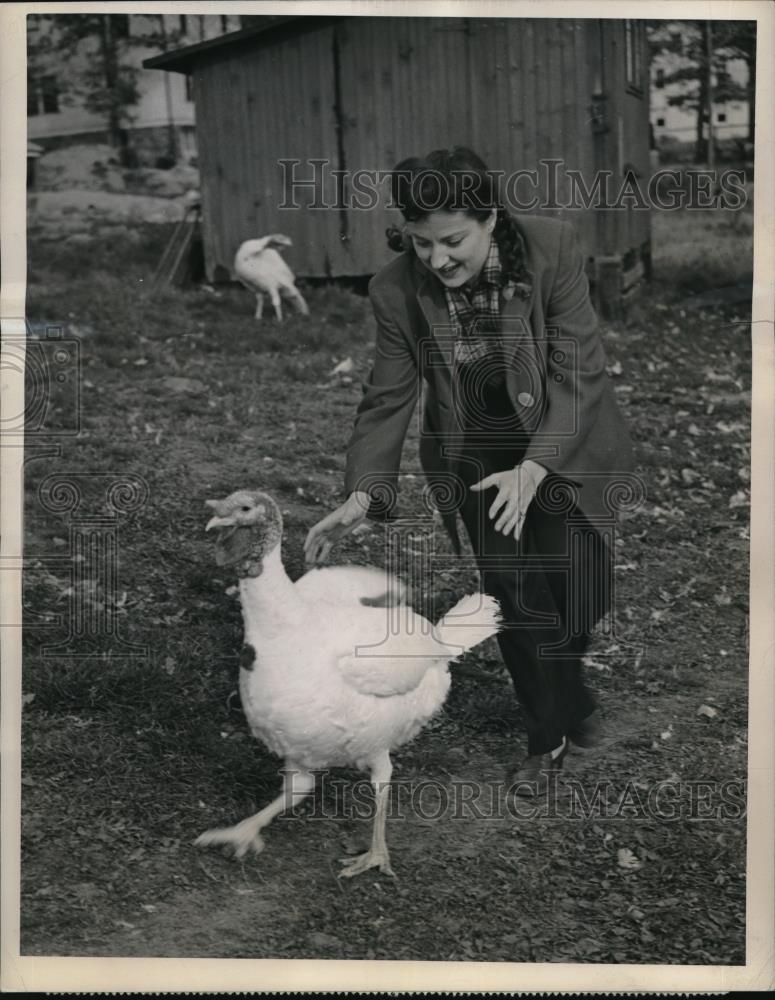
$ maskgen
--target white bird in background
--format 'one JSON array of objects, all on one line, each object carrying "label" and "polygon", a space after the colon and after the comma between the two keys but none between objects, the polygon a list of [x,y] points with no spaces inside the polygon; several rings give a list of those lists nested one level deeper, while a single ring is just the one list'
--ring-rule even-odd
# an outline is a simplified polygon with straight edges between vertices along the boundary
[{"label": "white bird in background", "polygon": [[313,792],[315,770],[347,765],[369,770],[377,804],[370,849],[358,858],[345,859],[341,874],[350,877],[374,867],[393,875],[384,833],[392,766],[389,751],[413,738],[444,702],[451,683],[447,664],[500,630],[500,610],[494,598],[476,593],[466,596],[434,626],[407,605],[386,606],[406,599],[402,583],[383,571],[353,566],[313,569],[294,584],[287,576],[281,558],[282,519],[278,507],[267,494],[241,490],[220,501],[206,501],[216,511],[206,530],[217,529],[216,562],[236,567],[244,625],[244,643],[240,674],[240,696],[252,733],[285,761],[282,793],[264,809],[232,827],[206,831],[195,844],[230,844],[238,857],[264,848],[261,831],[276,816]]},{"label": "white bird in background", "polygon": [[302,315],[309,315],[309,309],[305,300],[295,285],[295,276],[277,250],[292,245],[290,238],[281,234],[274,234],[257,239],[247,240],[241,244],[235,256],[233,268],[237,279],[256,295],[256,306],[255,319],[261,320],[265,294],[269,295],[278,320],[282,321],[282,309],[281,298],[288,298]]}]

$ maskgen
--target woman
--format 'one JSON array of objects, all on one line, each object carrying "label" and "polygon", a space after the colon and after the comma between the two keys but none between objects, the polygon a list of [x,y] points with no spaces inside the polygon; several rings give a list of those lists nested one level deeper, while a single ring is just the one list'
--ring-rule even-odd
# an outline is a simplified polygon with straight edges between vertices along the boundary
[{"label": "woman", "polygon": [[608,499],[618,473],[632,469],[631,446],[608,379],[580,251],[570,224],[558,220],[510,216],[498,200],[496,182],[479,157],[467,148],[458,147],[403,161],[392,174],[392,195],[404,218],[403,230],[388,230],[389,243],[402,253],[371,280],[369,294],[377,322],[376,354],[348,447],[345,480],[347,500],[310,530],[304,548],[309,562],[324,561],[333,543],[369,517],[387,517],[393,504],[403,442],[423,378],[427,384],[419,456],[457,552],[457,514],[462,518],[476,556],[483,590],[500,600],[507,626],[499,634],[500,649],[525,715],[528,754],[513,776],[518,793],[536,794],[549,772],[559,770],[570,742],[589,747],[598,741],[600,725],[595,705],[582,680],[581,663],[591,630],[610,605],[611,551],[605,537],[613,516]]}]

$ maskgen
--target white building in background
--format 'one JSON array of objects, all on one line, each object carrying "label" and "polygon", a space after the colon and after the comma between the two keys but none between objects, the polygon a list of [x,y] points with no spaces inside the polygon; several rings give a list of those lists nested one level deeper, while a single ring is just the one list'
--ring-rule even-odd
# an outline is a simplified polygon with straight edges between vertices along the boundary
[{"label": "white building in background", "polygon": [[[130,109],[127,139],[143,161],[152,164],[157,157],[170,155],[170,143],[175,142],[176,159],[187,160],[196,155],[195,117],[189,78],[180,74],[163,74],[142,68],[142,60],[163,51],[156,45],[133,44],[127,51],[127,61],[139,69],[137,81],[140,98]],[[105,118],[85,110],[82,99],[66,97],[65,70],[59,72],[55,60],[44,61],[42,69],[28,79],[27,121],[28,139],[47,149],[76,144],[106,142],[107,135]],[[140,39],[152,32],[159,33],[162,22],[172,48],[192,44],[241,29],[240,15],[163,14],[159,15],[114,15],[114,23],[120,34]],[[50,32],[50,22],[28,15],[28,45],[35,46],[35,32]],[[93,59],[88,43],[84,41],[72,58]]]},{"label": "white building in background", "polygon": [[[681,51],[657,53],[652,61],[650,73],[650,120],[656,145],[663,139],[692,145],[696,140],[697,130],[697,108],[669,104],[670,98],[696,91],[697,84],[689,81],[665,82],[676,70],[693,65],[692,60]],[[713,130],[717,141],[744,139],[748,136],[749,109],[747,100],[742,99],[713,104]],[[712,73],[712,87],[718,87],[722,82],[721,74],[743,91],[747,85],[749,73],[745,60],[740,58],[727,58],[721,71]],[[676,41],[686,40],[686,31],[691,29],[685,22],[675,23],[666,23],[664,29]]]}]

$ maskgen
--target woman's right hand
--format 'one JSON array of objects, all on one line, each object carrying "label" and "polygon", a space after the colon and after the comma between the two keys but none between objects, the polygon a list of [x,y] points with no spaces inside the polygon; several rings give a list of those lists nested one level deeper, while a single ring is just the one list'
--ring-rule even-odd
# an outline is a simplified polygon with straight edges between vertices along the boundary
[{"label": "woman's right hand", "polygon": [[309,530],[304,546],[306,564],[317,564],[325,561],[334,543],[351,532],[365,521],[370,502],[369,493],[357,491],[352,493],[342,505],[322,519]]}]

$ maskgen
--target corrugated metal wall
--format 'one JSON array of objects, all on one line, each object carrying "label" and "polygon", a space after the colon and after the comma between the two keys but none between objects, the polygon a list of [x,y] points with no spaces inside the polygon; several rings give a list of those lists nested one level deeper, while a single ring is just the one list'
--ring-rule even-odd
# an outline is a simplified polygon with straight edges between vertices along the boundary
[{"label": "corrugated metal wall", "polygon": [[[590,123],[592,53],[602,50],[608,59],[620,60],[616,38],[623,22],[561,19],[346,18],[268,44],[257,37],[253,46],[203,57],[194,74],[203,194],[205,246],[208,274],[213,279],[217,264],[229,270],[236,246],[248,237],[283,231],[295,241],[286,256],[297,274],[310,276],[370,274],[391,258],[383,233],[392,216],[384,207],[388,187],[381,187],[380,207],[366,211],[314,209],[312,191],[302,192],[303,208],[279,210],[284,196],[279,158],[300,160],[299,175],[308,176],[313,158],[350,172],[388,170],[402,157],[457,143],[470,145],[496,170],[536,169],[539,159],[561,158],[557,203],[566,201],[565,168],[577,169],[589,179],[601,156],[611,161],[624,140],[631,160],[640,158],[639,109],[627,108],[623,119],[633,134],[594,139]],[[548,213],[573,218],[588,254],[631,237],[633,226],[619,217],[601,228],[593,214],[554,209]],[[517,193],[527,200],[537,191],[523,182]],[[547,195],[545,171],[539,171],[539,198]],[[616,72],[610,72],[606,84],[607,90],[621,85]],[[647,106],[642,114],[648,164]],[[332,199],[336,188],[331,182],[325,195]],[[619,106],[611,98],[609,112]]]}]

